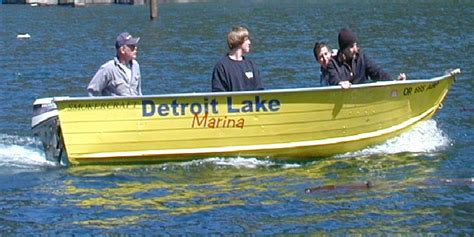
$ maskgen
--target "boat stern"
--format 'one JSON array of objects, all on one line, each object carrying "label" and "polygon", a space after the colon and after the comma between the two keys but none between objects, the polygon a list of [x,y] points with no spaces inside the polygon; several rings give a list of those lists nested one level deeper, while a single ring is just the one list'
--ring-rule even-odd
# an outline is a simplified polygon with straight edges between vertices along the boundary
[{"label": "boat stern", "polygon": [[58,110],[53,98],[42,98],[36,100],[33,104],[33,113],[31,125],[32,132],[34,137],[38,138],[41,142],[44,150],[46,159],[53,162],[57,164],[67,165],[67,156],[62,138],[60,126],[58,116]]}]

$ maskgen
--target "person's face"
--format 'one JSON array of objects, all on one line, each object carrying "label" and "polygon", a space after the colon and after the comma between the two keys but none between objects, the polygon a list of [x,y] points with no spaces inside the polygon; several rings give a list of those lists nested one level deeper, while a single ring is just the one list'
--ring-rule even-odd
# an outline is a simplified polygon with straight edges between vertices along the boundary
[{"label": "person's face", "polygon": [[121,50],[123,57],[126,61],[130,61],[137,58],[137,54],[138,46],[134,45],[126,45],[122,46]]},{"label": "person's face", "polygon": [[344,50],[344,54],[350,59],[352,59],[356,57],[356,56],[359,52],[360,48],[359,48],[357,43],[355,43],[350,47],[349,47]]},{"label": "person's face", "polygon": [[242,52],[245,54],[250,52],[251,43],[250,38],[246,38],[242,44],[241,49],[242,47]]},{"label": "person's face", "polygon": [[327,47],[322,47],[318,55],[317,60],[319,63],[323,68],[327,68],[327,66],[329,63],[331,59],[331,53]]},{"label": "person's face", "polygon": [[354,43],[350,49],[350,51],[354,57],[358,52],[359,54],[359,48],[357,43]]}]

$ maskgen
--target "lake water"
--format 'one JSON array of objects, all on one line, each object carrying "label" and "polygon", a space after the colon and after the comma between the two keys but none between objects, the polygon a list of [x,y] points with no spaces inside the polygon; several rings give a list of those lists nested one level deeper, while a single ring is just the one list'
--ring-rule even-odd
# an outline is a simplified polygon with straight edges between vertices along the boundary
[{"label": "lake water", "polygon": [[[43,235],[179,235],[197,234],[201,235],[374,234],[474,235],[474,229],[474,162],[473,106],[474,1],[362,1],[248,0],[244,1],[208,1],[192,3],[169,3],[160,5],[158,20],[150,21],[148,6],[108,5],[79,8],[65,7],[32,7],[24,5],[0,5],[0,78],[2,82],[0,101],[0,234]],[[205,160],[151,165],[59,167],[47,162],[31,135],[30,126],[32,103],[36,98],[55,96],[85,96],[85,87],[100,65],[114,56],[114,36],[124,30],[141,37],[138,57],[142,70],[144,94],[161,94],[181,92],[205,92],[210,90],[210,76],[215,62],[226,53],[226,32],[234,25],[246,25],[252,33],[252,52],[249,56],[261,67],[266,88],[289,88],[319,86],[319,71],[311,52],[315,40],[325,40],[335,47],[339,28],[349,27],[358,34],[360,44],[366,54],[392,74],[404,72],[412,79],[439,76],[448,68],[461,68],[462,72],[449,94],[442,109],[434,118],[383,144],[355,152],[303,163],[287,163],[268,160],[211,157]],[[31,38],[24,41],[16,38],[19,33],[29,33]],[[307,194],[306,188],[323,187]],[[367,181],[372,183],[369,189],[363,184]]]}]

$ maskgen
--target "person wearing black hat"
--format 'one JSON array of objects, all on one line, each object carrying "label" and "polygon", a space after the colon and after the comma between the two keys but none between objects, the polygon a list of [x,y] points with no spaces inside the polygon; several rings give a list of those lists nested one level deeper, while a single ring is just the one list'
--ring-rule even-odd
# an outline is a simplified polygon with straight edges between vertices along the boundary
[{"label": "person wearing black hat", "polygon": [[[353,84],[359,84],[369,82],[369,78],[374,81],[381,80],[392,80],[390,75],[370,60],[360,49],[358,45],[358,38],[352,31],[346,28],[342,28],[339,32],[338,38],[339,50],[335,60],[332,60],[328,65],[328,81],[330,85],[340,85],[344,88],[348,88]],[[402,72],[396,80],[406,80],[406,75]]]},{"label": "person wearing black hat", "polygon": [[89,96],[137,96],[142,95],[141,88],[141,76],[139,64],[136,60],[137,56],[138,44],[140,38],[135,38],[127,32],[123,32],[117,36],[115,45],[116,51],[116,57],[102,65],[91,80],[87,88]]}]

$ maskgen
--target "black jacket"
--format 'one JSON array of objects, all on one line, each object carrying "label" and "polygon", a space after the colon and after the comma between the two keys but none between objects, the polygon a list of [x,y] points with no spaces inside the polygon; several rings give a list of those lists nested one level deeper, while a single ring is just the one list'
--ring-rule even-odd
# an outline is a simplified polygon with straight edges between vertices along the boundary
[{"label": "black jacket", "polygon": [[352,68],[346,63],[341,60],[342,56],[340,51],[336,58],[331,60],[328,66],[327,73],[328,73],[327,77],[329,85],[337,85],[341,81],[349,81],[353,84],[360,84],[364,83],[369,82],[369,76],[371,80],[391,80],[391,76],[387,73],[381,68],[374,63],[363,53],[359,53],[352,61]]},{"label": "black jacket", "polygon": [[229,91],[239,91],[262,90],[264,89],[262,83],[259,69],[253,62],[253,61],[245,57],[244,57],[242,61],[236,61],[231,59],[226,55],[216,64],[213,72],[211,81],[212,87],[212,92]]}]

